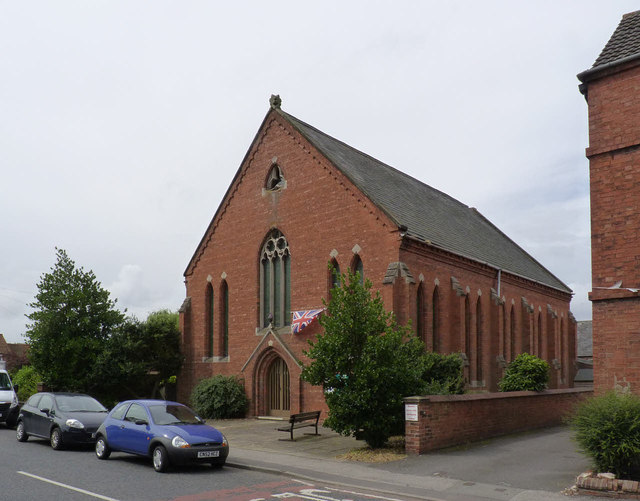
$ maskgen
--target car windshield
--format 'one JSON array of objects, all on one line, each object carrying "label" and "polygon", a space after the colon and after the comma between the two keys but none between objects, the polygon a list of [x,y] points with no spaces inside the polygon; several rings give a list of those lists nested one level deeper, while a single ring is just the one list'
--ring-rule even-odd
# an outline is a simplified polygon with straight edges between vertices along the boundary
[{"label": "car windshield", "polygon": [[154,422],[158,425],[183,424],[203,424],[202,419],[195,414],[192,410],[185,406],[173,404],[164,404],[160,405],[153,405],[149,407]]},{"label": "car windshield", "polygon": [[102,404],[90,396],[84,395],[56,395],[56,401],[57,405],[60,410],[66,412],[106,412],[107,410]]},{"label": "car windshield", "polygon": [[5,373],[0,373],[0,390],[4,391],[5,390],[10,390],[11,386],[9,376]]}]

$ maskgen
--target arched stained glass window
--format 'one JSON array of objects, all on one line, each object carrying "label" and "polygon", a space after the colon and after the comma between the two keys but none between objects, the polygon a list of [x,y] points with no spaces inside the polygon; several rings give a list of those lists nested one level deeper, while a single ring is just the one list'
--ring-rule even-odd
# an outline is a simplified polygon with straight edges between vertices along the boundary
[{"label": "arched stained glass window", "polygon": [[285,237],[279,230],[273,230],[269,235],[262,248],[260,262],[260,272],[261,296],[260,300],[261,318],[261,327],[273,326],[280,327],[290,324],[290,299],[291,263],[289,246]]}]

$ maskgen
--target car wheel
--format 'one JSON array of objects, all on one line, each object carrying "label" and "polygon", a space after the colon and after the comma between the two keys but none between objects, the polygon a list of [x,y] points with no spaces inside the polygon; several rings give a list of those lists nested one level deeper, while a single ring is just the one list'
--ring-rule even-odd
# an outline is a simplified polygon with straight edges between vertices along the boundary
[{"label": "car wheel", "polygon": [[26,442],[28,438],[28,434],[26,433],[23,421],[19,421],[17,425],[16,432],[16,437],[19,442]]},{"label": "car wheel", "polygon": [[155,471],[159,472],[163,472],[167,470],[169,463],[167,453],[165,448],[161,445],[157,445],[153,450],[152,456],[153,466]]},{"label": "car wheel", "polygon": [[62,434],[59,428],[56,427],[51,431],[50,440],[51,447],[55,450],[61,450],[63,447],[63,441]]},{"label": "car wheel", "polygon": [[99,436],[96,442],[95,448],[95,452],[98,459],[105,460],[109,458],[111,451],[107,443],[105,438],[103,436]]}]

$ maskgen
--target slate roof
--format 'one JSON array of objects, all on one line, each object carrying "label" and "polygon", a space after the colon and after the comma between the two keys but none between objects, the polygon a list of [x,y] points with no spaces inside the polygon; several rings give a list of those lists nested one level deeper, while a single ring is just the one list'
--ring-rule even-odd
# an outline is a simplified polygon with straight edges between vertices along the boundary
[{"label": "slate roof", "polygon": [[390,166],[322,132],[278,108],[278,112],[313,145],[324,155],[397,225],[407,227],[407,235],[429,243],[452,253],[485,263],[493,267],[543,284],[567,293],[573,292],[568,287],[496,227],[476,210]]},{"label": "slate roof", "polygon": [[584,357],[588,358],[593,356],[593,344],[592,321],[577,321],[577,357]]},{"label": "slate roof", "polygon": [[595,69],[601,66],[614,64],[635,56],[640,56],[640,11],[636,11],[624,15],[615,31],[595,62],[592,69]]}]

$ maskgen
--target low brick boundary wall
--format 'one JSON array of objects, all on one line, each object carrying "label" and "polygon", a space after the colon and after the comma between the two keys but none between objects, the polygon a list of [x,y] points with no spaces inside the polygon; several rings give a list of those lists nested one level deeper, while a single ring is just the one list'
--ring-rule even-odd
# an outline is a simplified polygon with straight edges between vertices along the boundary
[{"label": "low brick boundary wall", "polygon": [[438,449],[512,433],[562,424],[564,419],[580,401],[593,395],[592,388],[572,388],[566,389],[547,390],[542,392],[508,392],[437,396],[417,396],[405,398],[405,449],[408,454],[419,454]]}]

